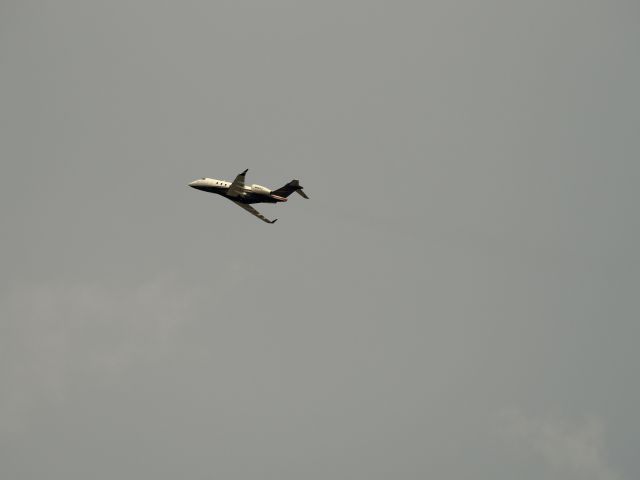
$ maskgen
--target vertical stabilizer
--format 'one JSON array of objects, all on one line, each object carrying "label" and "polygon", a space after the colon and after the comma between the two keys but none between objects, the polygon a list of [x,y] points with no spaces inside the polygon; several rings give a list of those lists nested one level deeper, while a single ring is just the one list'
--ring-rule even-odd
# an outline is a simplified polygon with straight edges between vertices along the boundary
[{"label": "vertical stabilizer", "polygon": [[310,198],[302,191],[303,187],[299,184],[299,180],[294,179],[287,184],[280,188],[271,192],[274,196],[275,195],[283,197],[287,197],[293,193],[293,192],[297,192],[306,199]]}]

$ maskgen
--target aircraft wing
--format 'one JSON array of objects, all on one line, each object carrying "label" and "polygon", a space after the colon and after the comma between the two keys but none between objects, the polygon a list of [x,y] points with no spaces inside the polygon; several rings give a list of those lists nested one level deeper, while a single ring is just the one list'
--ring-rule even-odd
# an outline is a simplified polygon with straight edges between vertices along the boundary
[{"label": "aircraft wing", "polygon": [[245,180],[245,176],[248,170],[248,168],[241,173],[237,176],[230,186],[227,193],[227,197],[237,197],[241,195],[244,191]]},{"label": "aircraft wing", "polygon": [[232,200],[235,204],[239,206],[258,218],[267,223],[274,224],[277,220],[278,219],[270,220],[265,217],[259,212],[254,208],[248,204],[241,203],[234,200]]}]

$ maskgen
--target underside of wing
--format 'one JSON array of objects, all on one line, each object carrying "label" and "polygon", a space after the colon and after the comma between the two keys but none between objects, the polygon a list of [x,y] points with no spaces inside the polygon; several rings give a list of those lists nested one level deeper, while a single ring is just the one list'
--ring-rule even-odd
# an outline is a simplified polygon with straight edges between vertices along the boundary
[{"label": "underside of wing", "polygon": [[244,191],[245,181],[245,176],[248,170],[248,169],[239,174],[232,183],[228,189],[227,196],[232,197],[237,197],[241,195]]},{"label": "underside of wing", "polygon": [[278,219],[270,220],[263,216],[263,215],[250,205],[238,202],[239,201],[232,200],[235,204],[239,206],[258,218],[267,223],[274,224],[277,220]]}]

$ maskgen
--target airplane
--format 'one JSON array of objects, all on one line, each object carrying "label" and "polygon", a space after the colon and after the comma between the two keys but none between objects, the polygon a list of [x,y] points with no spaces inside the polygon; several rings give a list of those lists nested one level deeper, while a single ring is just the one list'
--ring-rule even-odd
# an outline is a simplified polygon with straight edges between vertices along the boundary
[{"label": "airplane", "polygon": [[238,174],[233,182],[204,177],[187,184],[192,188],[203,191],[218,194],[234,202],[234,203],[265,222],[271,224],[275,223],[278,219],[269,220],[252,207],[251,204],[258,203],[275,203],[286,202],[289,195],[296,192],[306,199],[309,198],[302,189],[298,180],[293,180],[276,190],[271,190],[263,186],[255,184],[248,186],[245,185],[245,177],[248,169],[245,169],[242,173]]}]

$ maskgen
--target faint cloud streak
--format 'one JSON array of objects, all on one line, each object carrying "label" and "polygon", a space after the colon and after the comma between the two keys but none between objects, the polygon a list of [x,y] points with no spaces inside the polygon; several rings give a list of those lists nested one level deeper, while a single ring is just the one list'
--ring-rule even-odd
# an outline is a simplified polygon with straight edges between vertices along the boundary
[{"label": "faint cloud streak", "polygon": [[569,421],[561,419],[541,418],[527,415],[516,409],[502,414],[502,421],[503,433],[509,440],[514,441],[517,447],[526,449],[527,453],[543,461],[546,467],[561,478],[587,480],[620,480],[618,474],[612,470],[605,457],[604,426],[602,420],[594,417],[586,417],[579,420]]},{"label": "faint cloud streak", "polygon": [[137,362],[153,362],[169,352],[181,326],[191,318],[190,310],[197,295],[195,291],[166,278],[159,278],[147,282],[134,289],[113,288],[97,285],[26,285],[13,288],[0,298],[3,312],[2,333],[0,337],[0,381],[4,387],[0,400],[0,429],[18,433],[28,427],[29,413],[33,407],[64,402],[73,383],[86,376],[99,383],[112,379]]}]

